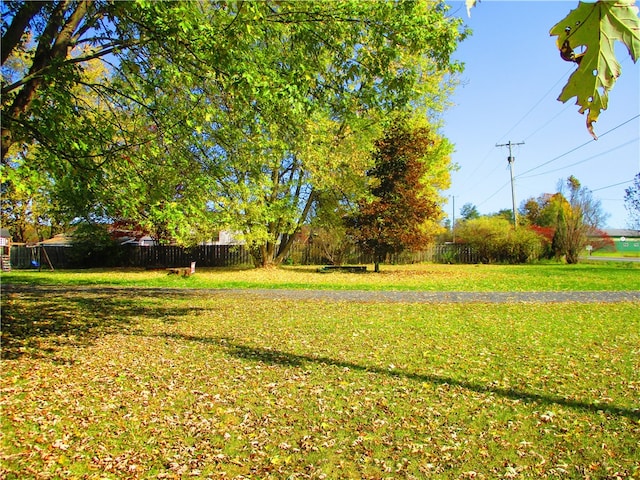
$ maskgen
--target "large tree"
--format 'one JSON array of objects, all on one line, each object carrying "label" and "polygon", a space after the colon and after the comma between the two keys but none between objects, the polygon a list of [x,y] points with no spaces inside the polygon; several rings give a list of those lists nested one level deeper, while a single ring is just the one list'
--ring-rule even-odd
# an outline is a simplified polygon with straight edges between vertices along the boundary
[{"label": "large tree", "polygon": [[[2,180],[24,177],[10,172],[19,169],[38,171],[47,181],[47,193],[57,216],[67,220],[83,217],[92,220],[105,220],[122,208],[109,202],[122,183],[122,172],[131,152],[156,142],[158,136],[150,129],[143,129],[127,109],[133,103],[152,112],[154,108],[153,83],[134,92],[126,78],[129,72],[138,70],[151,63],[150,48],[165,49],[165,58],[177,54],[175,38],[178,27],[177,21],[171,21],[171,15],[180,4],[166,3],[166,15],[158,19],[149,14],[150,5],[139,2],[79,1],[61,0],[45,2],[18,1],[2,3]],[[148,171],[130,164],[127,173]],[[141,192],[127,191],[128,196]],[[114,177],[118,179],[117,184],[110,181]]]},{"label": "large tree", "polygon": [[374,165],[367,173],[371,180],[370,195],[361,201],[357,212],[346,219],[350,236],[366,251],[374,255],[375,270],[379,272],[379,265],[389,253],[397,253],[405,249],[418,250],[428,244],[441,229],[439,222],[443,214],[440,206],[442,202],[439,192],[449,185],[450,145],[433,133],[428,126],[413,124],[402,118],[393,122],[376,145],[373,155]]},{"label": "large tree", "polygon": [[107,158],[99,147],[82,140],[90,168],[81,185],[72,185],[76,166],[60,167],[59,183],[69,182],[68,192],[84,189],[85,210],[110,217],[161,225],[175,240],[188,241],[204,236],[203,227],[222,226],[241,232],[260,266],[281,262],[293,237],[326,192],[353,191],[367,167],[373,138],[380,132],[380,124],[393,110],[420,109],[426,115],[445,106],[450,77],[459,67],[448,59],[461,36],[458,21],[447,16],[444,5],[430,2],[244,2],[223,4],[179,3],[152,3],[126,10],[120,20],[129,24],[134,38],[143,38],[146,31],[164,32],[165,42],[139,42],[123,54],[109,83],[85,82],[87,88],[109,107],[108,115],[91,117],[104,124],[115,147]]},{"label": "large tree", "polygon": [[[212,167],[216,196],[211,207],[229,228],[241,232],[250,247],[257,265],[278,264],[285,258],[295,235],[321,200],[333,194],[349,192],[359,184],[356,178],[366,171],[373,139],[380,131],[380,124],[390,112],[406,108],[421,109],[427,114],[433,109],[442,109],[448,88],[444,77],[457,69],[447,59],[460,35],[457,22],[447,18],[442,5],[417,2],[388,3],[298,2],[278,4],[277,21],[251,25],[256,39],[249,45],[235,47],[247,62],[235,73],[232,84],[224,80],[210,84],[207,97],[224,101],[223,107],[211,110],[212,122],[203,122],[204,136],[197,138],[201,161]],[[241,19],[235,24],[244,37],[248,28]],[[207,104],[217,106],[219,100]],[[228,95],[230,89],[238,95]]]}]

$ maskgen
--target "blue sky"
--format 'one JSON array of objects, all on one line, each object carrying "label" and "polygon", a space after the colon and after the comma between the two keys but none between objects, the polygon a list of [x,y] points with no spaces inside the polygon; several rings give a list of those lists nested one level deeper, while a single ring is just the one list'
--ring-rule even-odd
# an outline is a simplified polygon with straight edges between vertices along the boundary
[{"label": "blue sky", "polygon": [[[444,195],[455,198],[456,219],[464,203],[473,203],[482,215],[512,208],[508,147],[495,147],[510,141],[525,144],[513,148],[516,203],[518,207],[524,199],[557,191],[558,181],[573,175],[600,200],[604,211],[609,214],[607,226],[611,228],[626,228],[630,221],[623,201],[625,190],[640,169],[640,61],[635,65],[621,43],[616,50],[623,71],[609,96],[609,106],[594,126],[599,139],[594,142],[586,128],[584,115],[579,114],[574,98],[565,104],[556,100],[576,65],[561,59],[549,30],[578,5],[578,1],[514,1],[484,0],[467,15],[464,2],[448,1],[452,15],[461,16],[474,33],[461,43],[454,57],[466,64],[452,100],[456,104],[444,114],[442,133],[456,146],[452,159],[461,168],[452,174],[452,186]],[[445,208],[450,218],[453,212],[451,199]]]}]

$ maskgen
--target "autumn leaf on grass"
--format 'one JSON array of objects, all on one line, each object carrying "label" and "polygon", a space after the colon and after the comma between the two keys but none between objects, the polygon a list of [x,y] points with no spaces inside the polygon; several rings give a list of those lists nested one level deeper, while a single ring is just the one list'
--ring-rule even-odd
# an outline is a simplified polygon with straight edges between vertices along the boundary
[{"label": "autumn leaf on grass", "polygon": [[[608,95],[621,71],[620,65],[615,57],[614,44],[618,40],[626,46],[632,59],[635,63],[640,55],[640,22],[638,16],[638,8],[633,5],[634,0],[620,0],[615,2],[601,1],[594,3],[579,2],[578,7],[570,12],[567,17],[555,25],[550,31],[550,36],[557,36],[556,43],[563,59],[577,63],[578,67],[574,72],[558,98],[563,103],[573,97],[577,97],[576,105],[580,105],[580,113],[587,111],[587,127],[593,138],[597,139],[593,129],[593,123],[597,121],[601,111],[607,109]],[[578,48],[586,49],[577,53]]]}]

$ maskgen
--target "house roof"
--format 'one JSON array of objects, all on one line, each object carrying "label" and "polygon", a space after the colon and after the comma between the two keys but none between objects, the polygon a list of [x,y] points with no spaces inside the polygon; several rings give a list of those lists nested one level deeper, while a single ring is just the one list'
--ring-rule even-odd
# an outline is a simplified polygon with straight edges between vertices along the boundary
[{"label": "house roof", "polygon": [[68,236],[64,234],[57,234],[52,238],[38,242],[38,245],[62,246],[70,246],[72,243],[72,239]]},{"label": "house roof", "polygon": [[631,237],[633,238],[640,237],[640,230],[628,229],[604,229],[604,231],[608,236],[613,237]]},{"label": "house roof", "polygon": [[10,233],[9,229],[5,228],[0,228],[0,237],[7,238],[11,238],[12,236]]}]

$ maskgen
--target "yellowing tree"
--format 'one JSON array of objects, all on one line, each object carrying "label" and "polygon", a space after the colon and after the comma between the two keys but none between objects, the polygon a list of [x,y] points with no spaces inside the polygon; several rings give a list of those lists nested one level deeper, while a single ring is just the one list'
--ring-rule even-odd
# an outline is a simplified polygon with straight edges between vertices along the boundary
[{"label": "yellowing tree", "polygon": [[556,230],[553,242],[553,247],[558,255],[563,255],[568,264],[578,263],[580,255],[584,250],[588,242],[588,233],[600,228],[606,217],[602,211],[600,201],[593,199],[591,191],[581,185],[577,178],[570,176],[564,184],[560,184],[560,195],[555,197],[556,206]]}]

